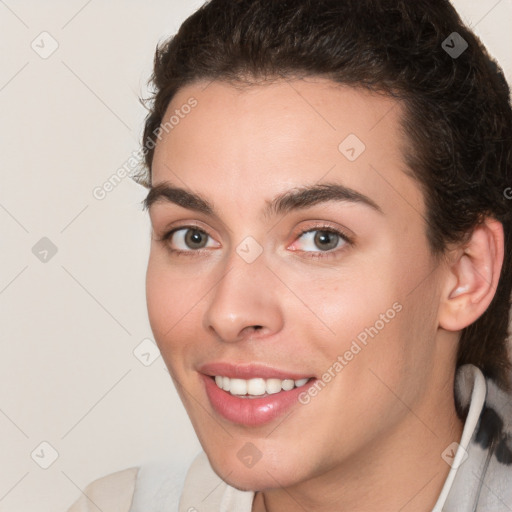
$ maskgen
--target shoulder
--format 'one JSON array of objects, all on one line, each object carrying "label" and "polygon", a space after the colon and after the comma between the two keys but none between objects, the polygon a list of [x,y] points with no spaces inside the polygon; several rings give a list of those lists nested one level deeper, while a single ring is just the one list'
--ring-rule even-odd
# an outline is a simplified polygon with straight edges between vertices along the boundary
[{"label": "shoulder", "polygon": [[83,493],[68,510],[67,512],[91,512],[99,509],[105,512],[128,512],[131,505],[139,468],[133,467],[106,475],[93,481],[84,489]]},{"label": "shoulder", "polygon": [[[512,395],[500,388],[492,379],[484,377],[480,370],[469,366],[462,367],[458,391],[459,403],[467,413],[464,430],[458,451],[464,452],[456,467],[451,467],[456,474],[443,510],[484,510],[488,512],[501,511],[512,503],[512,429]],[[466,434],[472,436],[469,441],[465,440]],[[463,373],[467,382],[462,382]]]},{"label": "shoulder", "polygon": [[92,482],[85,488],[82,495],[67,512],[95,512],[99,509],[103,512],[165,512],[179,510],[185,512],[192,510],[217,511],[221,509],[230,512],[246,512],[251,510],[253,493],[240,491],[228,485],[213,470],[205,453],[203,451],[193,456],[180,456],[172,460],[159,459],[107,475]]}]

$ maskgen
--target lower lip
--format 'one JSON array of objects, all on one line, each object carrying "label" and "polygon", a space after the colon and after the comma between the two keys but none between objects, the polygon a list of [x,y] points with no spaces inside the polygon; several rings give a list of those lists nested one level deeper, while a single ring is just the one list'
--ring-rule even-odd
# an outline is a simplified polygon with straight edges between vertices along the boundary
[{"label": "lower lip", "polygon": [[299,395],[307,390],[313,384],[316,379],[311,379],[307,384],[289,391],[284,391],[259,398],[239,398],[219,388],[213,379],[209,376],[201,374],[206,388],[206,393],[211,404],[215,411],[226,419],[233,423],[248,426],[258,426],[268,423],[282,415],[294,405],[299,405],[300,403],[298,399]]}]

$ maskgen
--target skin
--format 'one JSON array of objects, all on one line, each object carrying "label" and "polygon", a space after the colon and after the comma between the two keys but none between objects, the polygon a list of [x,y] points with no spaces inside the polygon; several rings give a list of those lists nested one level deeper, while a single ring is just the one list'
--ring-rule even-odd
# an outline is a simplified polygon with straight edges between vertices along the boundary
[{"label": "skin", "polygon": [[[449,444],[460,439],[463,426],[454,409],[453,384],[459,330],[483,313],[494,292],[501,250],[486,250],[499,235],[500,227],[490,222],[471,249],[479,254],[492,275],[484,282],[477,277],[471,251],[455,247],[446,258],[434,258],[427,243],[424,200],[418,184],[405,173],[403,151],[407,142],[399,127],[403,108],[395,100],[324,80],[311,78],[238,88],[221,82],[191,84],[180,90],[169,106],[165,120],[193,95],[198,106],[157,143],[152,168],[152,186],[166,182],[202,195],[215,205],[218,218],[161,200],[149,207],[153,230],[147,276],[147,300],[150,322],[157,343],[201,443],[215,472],[233,487],[257,491],[252,511],[427,511],[433,508],[450,468],[440,456]],[[290,414],[258,428],[232,424],[217,414],[208,400],[197,368],[208,361],[257,362],[320,378],[365,328],[370,327],[397,302],[403,309],[306,405],[297,405]],[[329,201],[271,218],[260,215],[267,201],[293,188],[325,182],[342,184],[374,200],[381,212],[359,202]],[[318,228],[318,224],[350,234],[353,244],[334,237],[330,254],[302,232]],[[180,232],[165,241],[161,239],[169,230],[192,225],[205,232],[204,249],[187,246]],[[348,134],[357,134],[367,149],[352,163],[337,148]],[[264,252],[249,264],[235,250],[248,235],[257,240]],[[244,466],[236,455],[246,442],[254,443],[263,456],[251,469]],[[189,253],[176,255],[171,249],[183,249]]]}]

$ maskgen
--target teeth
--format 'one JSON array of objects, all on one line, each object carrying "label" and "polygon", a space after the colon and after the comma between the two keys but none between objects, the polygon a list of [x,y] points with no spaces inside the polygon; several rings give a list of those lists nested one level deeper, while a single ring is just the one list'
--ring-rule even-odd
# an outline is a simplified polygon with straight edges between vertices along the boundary
[{"label": "teeth", "polygon": [[253,396],[260,396],[266,394],[274,394],[283,391],[290,391],[296,387],[300,387],[306,384],[309,380],[308,378],[298,379],[299,380],[285,379],[284,380],[273,378],[266,379],[260,378],[255,378],[247,380],[222,376],[215,376],[215,382],[219,388],[229,392],[233,395],[240,396],[248,395]]},{"label": "teeth", "polygon": [[257,396],[265,394],[266,390],[266,383],[265,379],[259,378],[255,378],[243,382],[247,382],[246,388],[247,386],[247,394]]},{"label": "teeth", "polygon": [[274,394],[280,392],[282,389],[282,381],[279,379],[267,379],[266,384],[266,392],[269,394]]},{"label": "teeth", "polygon": [[229,390],[231,394],[238,395],[243,395],[247,394],[247,387],[248,389],[247,381],[240,379],[230,379],[230,388]]},{"label": "teeth", "polygon": [[294,388],[295,386],[295,384],[293,380],[289,379],[284,379],[286,380],[283,380],[281,385],[283,390],[288,391]]}]

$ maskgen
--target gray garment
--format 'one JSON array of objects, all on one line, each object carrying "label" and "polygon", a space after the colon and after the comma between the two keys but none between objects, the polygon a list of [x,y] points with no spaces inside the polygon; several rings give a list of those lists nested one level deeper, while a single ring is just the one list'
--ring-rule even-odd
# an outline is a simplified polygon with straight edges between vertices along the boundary
[{"label": "gray garment", "polygon": [[[449,494],[442,510],[452,512],[503,512],[512,511],[512,396],[505,394],[492,380],[486,379],[484,402],[479,410],[479,417],[467,449],[467,459],[460,465]],[[457,378],[456,395],[459,405],[463,411],[467,411],[469,402],[469,391],[475,379],[483,380],[482,372],[473,366],[467,365],[460,369]],[[476,398],[475,393],[484,386],[474,385],[471,397],[471,407]],[[470,407],[468,418],[473,412]]]}]

